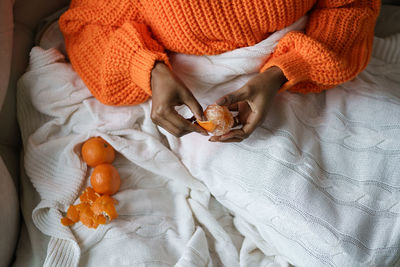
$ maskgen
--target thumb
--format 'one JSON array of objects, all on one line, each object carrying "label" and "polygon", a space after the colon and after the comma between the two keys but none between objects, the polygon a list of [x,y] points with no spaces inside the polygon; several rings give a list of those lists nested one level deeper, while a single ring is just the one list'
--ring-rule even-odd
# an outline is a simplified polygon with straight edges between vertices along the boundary
[{"label": "thumb", "polygon": [[203,112],[203,110],[201,106],[191,92],[186,92],[182,100],[187,107],[191,110],[193,114],[196,118],[197,119],[204,121],[205,119]]},{"label": "thumb", "polygon": [[247,100],[247,99],[249,95],[249,88],[246,86],[243,87],[220,98],[216,101],[216,104],[223,106],[229,106],[238,102]]}]

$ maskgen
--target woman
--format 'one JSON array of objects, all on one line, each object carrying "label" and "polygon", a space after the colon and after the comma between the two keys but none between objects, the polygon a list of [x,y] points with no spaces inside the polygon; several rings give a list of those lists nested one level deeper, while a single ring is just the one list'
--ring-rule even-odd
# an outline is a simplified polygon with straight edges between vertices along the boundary
[{"label": "woman", "polygon": [[198,55],[212,55],[256,44],[274,32],[288,26],[307,13],[309,17],[305,32],[291,32],[280,40],[274,52],[261,69],[259,74],[241,88],[217,100],[218,104],[239,109],[242,127],[220,137],[212,137],[210,141],[236,142],[248,137],[263,120],[276,93],[285,90],[302,93],[317,93],[351,79],[366,67],[371,53],[374,28],[380,5],[380,0],[187,0],[72,0],[70,8],[60,19],[60,27],[64,34],[68,53],[73,66],[96,98],[105,104],[116,105],[134,105],[145,101],[152,95],[152,121],[178,137],[191,132],[207,134],[203,129],[180,116],[175,110],[175,106],[184,104],[189,107],[197,119],[202,119],[202,108],[189,89],[173,75],[166,51]]}]

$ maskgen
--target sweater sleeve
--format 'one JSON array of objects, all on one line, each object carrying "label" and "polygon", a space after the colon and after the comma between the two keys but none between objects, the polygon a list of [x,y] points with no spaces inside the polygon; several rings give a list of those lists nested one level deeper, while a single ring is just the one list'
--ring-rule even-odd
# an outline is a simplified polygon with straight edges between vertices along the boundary
[{"label": "sweater sleeve", "polygon": [[380,0],[319,0],[315,7],[311,10],[305,32],[291,32],[285,35],[279,42],[273,53],[261,69],[262,72],[273,66],[277,66],[281,68],[288,81],[282,86],[281,91],[287,90],[300,93],[319,92],[345,82],[353,78],[367,66],[371,54],[375,22],[379,12]]},{"label": "sweater sleeve", "polygon": [[151,94],[151,71],[156,61],[162,61],[169,65],[168,59],[163,47],[153,39],[149,30],[141,18],[134,1],[128,0],[111,1],[103,0],[73,0],[68,11],[62,15],[59,22],[60,28],[64,35],[67,52],[73,67],[77,72],[95,97],[104,104],[115,105],[129,105],[142,103],[148,99]]}]

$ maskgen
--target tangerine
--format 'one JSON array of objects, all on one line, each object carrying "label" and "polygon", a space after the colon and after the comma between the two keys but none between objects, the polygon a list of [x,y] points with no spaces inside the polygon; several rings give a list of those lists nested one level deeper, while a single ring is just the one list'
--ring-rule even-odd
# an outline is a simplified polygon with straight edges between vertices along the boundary
[{"label": "tangerine", "polygon": [[115,193],[119,190],[120,184],[121,183],[120,176],[116,168],[110,164],[100,164],[94,168],[93,172],[90,179],[93,188],[98,194],[102,194],[111,195]]},{"label": "tangerine", "polygon": [[83,159],[89,166],[94,167],[101,164],[106,163],[112,163],[115,158],[115,152],[112,146],[100,137],[94,137],[87,140],[83,145],[81,150]]},{"label": "tangerine", "polygon": [[197,122],[201,127],[215,135],[220,136],[229,132],[232,127],[234,123],[234,120],[232,115],[228,108],[224,106],[220,106],[216,104],[213,104],[208,106],[204,112],[205,118],[206,116],[207,121],[199,121]]}]

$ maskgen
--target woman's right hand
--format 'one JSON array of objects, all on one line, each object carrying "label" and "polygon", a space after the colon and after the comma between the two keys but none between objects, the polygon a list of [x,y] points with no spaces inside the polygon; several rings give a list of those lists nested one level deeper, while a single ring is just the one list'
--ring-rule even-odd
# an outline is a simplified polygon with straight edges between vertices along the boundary
[{"label": "woman's right hand", "polygon": [[151,73],[152,103],[151,118],[154,123],[160,126],[175,136],[179,137],[192,132],[197,132],[204,135],[208,135],[206,131],[197,124],[193,124],[188,120],[184,118],[175,111],[175,106],[186,105],[190,109],[197,120],[204,120],[203,110],[201,106],[190,91],[171,71],[163,62],[157,62]]}]

